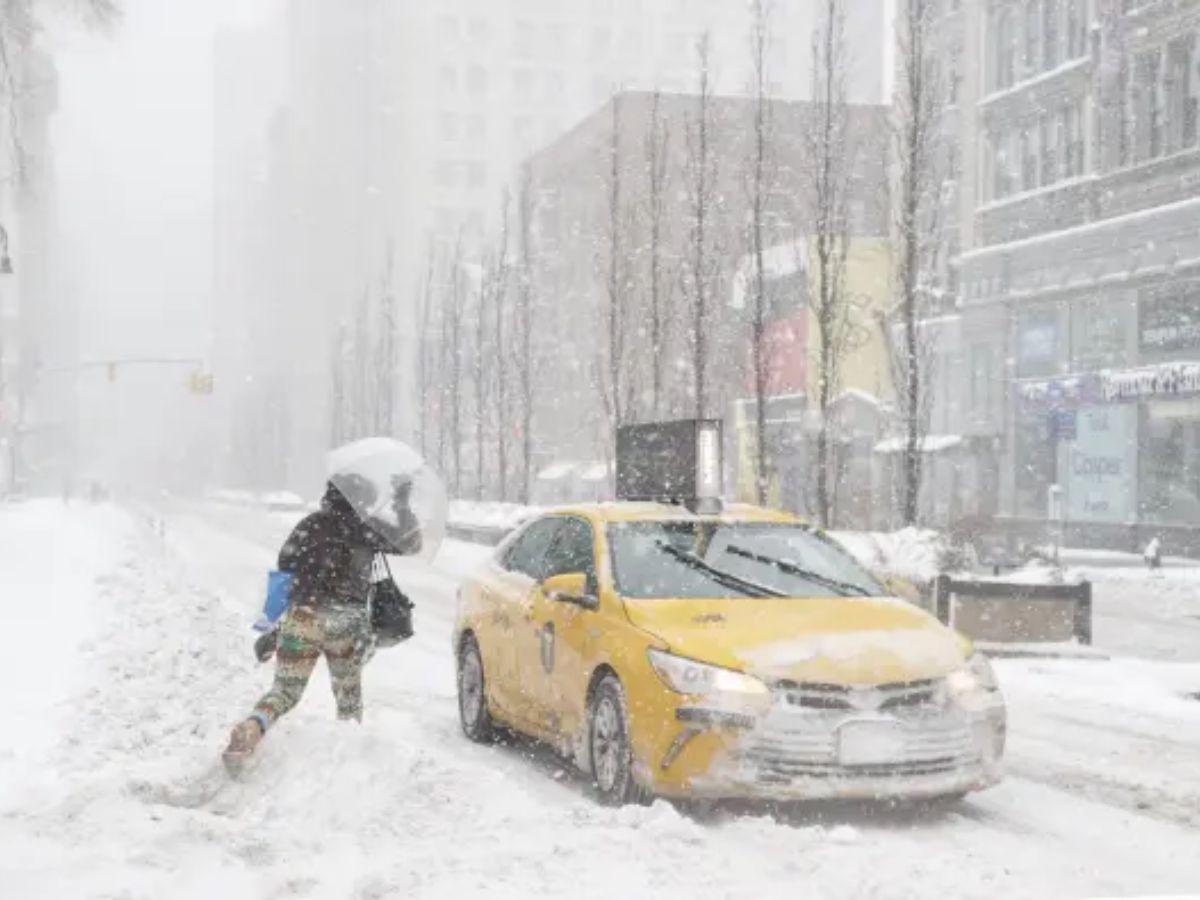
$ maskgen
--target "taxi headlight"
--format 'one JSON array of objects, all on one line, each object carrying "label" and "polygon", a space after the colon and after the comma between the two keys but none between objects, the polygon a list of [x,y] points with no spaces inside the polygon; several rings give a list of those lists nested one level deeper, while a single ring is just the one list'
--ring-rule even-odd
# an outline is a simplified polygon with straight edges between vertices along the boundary
[{"label": "taxi headlight", "polygon": [[972,654],[963,667],[950,674],[947,679],[947,685],[952,696],[959,698],[985,692],[996,692],[999,687],[994,671],[988,660],[979,652]]},{"label": "taxi headlight", "polygon": [[699,662],[650,648],[648,654],[650,663],[660,678],[671,690],[687,695],[712,695],[717,694],[751,696],[767,696],[770,690],[763,681],[747,674]]}]

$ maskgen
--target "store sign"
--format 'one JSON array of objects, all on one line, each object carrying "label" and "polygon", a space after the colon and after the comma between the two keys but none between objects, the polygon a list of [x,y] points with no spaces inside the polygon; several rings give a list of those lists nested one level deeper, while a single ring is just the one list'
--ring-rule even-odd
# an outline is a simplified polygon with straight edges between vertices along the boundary
[{"label": "store sign", "polygon": [[1140,343],[1142,351],[1165,352],[1184,349],[1200,348],[1200,280],[1170,284],[1147,294],[1140,305]]},{"label": "store sign", "polygon": [[1131,520],[1135,515],[1136,452],[1137,408],[1132,406],[1088,406],[1080,409],[1076,423],[1077,431],[1068,453],[1066,478],[1068,515],[1071,520],[1120,523]]},{"label": "store sign", "polygon": [[1134,400],[1142,398],[1163,398],[1200,393],[1200,362],[1176,362],[1125,370],[1110,370],[1100,373],[1103,396],[1106,401]]}]

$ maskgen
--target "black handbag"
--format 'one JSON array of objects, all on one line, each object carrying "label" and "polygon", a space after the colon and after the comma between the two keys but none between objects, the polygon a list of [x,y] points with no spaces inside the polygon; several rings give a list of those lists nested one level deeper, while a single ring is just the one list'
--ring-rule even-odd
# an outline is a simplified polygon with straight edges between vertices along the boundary
[{"label": "black handbag", "polygon": [[370,623],[376,646],[389,647],[413,637],[413,604],[396,584],[385,555],[380,554],[387,577],[372,585],[370,600]]}]

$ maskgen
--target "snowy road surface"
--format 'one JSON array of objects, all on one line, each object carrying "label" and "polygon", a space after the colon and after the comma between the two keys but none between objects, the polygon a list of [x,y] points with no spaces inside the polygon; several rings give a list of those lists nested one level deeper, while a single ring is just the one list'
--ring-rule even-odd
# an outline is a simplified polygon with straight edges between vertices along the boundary
[{"label": "snowy road surface", "polygon": [[[254,771],[241,784],[227,781],[216,761],[229,729],[270,682],[270,670],[252,662],[249,624],[257,610],[263,577],[289,524],[287,517],[231,508],[177,506],[159,513],[39,502],[0,508],[0,677],[0,898],[343,898],[501,896],[641,897],[1090,896],[1200,892],[1200,701],[1200,654],[1193,645],[1171,646],[1169,629],[1152,630],[1145,659],[1135,659],[1140,614],[1130,609],[1109,661],[1002,661],[997,665],[1010,704],[1009,778],[950,813],[827,805],[778,811],[728,810],[692,819],[666,804],[610,811],[593,803],[581,781],[546,753],[530,747],[476,747],[458,733],[448,641],[455,583],[484,550],[449,542],[432,565],[410,563],[398,574],[418,602],[417,638],[373,660],[366,678],[367,721],[361,726],[338,725],[322,667],[300,707],[270,734]],[[1150,606],[1200,614],[1200,585],[1130,585]]]}]

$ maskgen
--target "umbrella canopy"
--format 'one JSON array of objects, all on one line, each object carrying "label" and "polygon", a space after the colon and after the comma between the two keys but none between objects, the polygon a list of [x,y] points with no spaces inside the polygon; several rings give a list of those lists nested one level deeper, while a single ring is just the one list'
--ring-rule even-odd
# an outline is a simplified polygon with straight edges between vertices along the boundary
[{"label": "umbrella canopy", "polygon": [[416,532],[420,538],[420,555],[427,559],[435,555],[444,536],[448,506],[445,488],[440,478],[417,451],[400,441],[384,437],[373,437],[349,443],[330,452],[327,466],[328,480],[349,502],[362,521],[391,544],[397,553],[405,552]]}]

